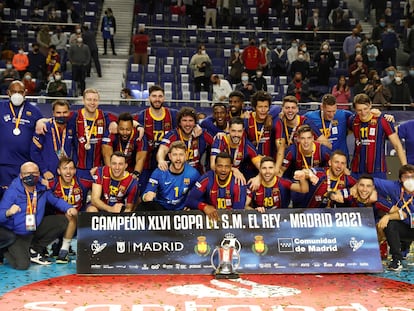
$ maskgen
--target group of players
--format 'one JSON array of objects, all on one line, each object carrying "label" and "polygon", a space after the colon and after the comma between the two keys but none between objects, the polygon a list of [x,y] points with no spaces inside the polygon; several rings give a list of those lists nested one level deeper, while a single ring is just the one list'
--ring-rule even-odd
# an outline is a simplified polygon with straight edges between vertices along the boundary
[{"label": "group of players", "polygon": [[[10,100],[0,105],[3,117],[0,121],[0,181],[7,187],[0,205],[0,248],[8,262],[17,269],[27,269],[31,262],[50,264],[44,256],[44,248],[60,235],[64,236],[57,253],[57,263],[69,262],[70,242],[76,231],[78,211],[115,213],[137,211],[154,211],[199,209],[214,221],[218,219],[220,209],[254,209],[262,213],[269,209],[293,207],[309,208],[350,207],[373,206],[377,220],[379,232],[385,232],[392,257],[388,267],[394,271],[402,268],[401,240],[414,240],[413,220],[414,210],[414,166],[407,164],[406,155],[393,123],[393,117],[371,108],[370,98],[363,94],[355,96],[353,106],[355,113],[337,109],[335,97],[328,94],[323,97],[320,109],[300,115],[297,97],[285,96],[281,107],[272,105],[270,95],[262,91],[255,93],[250,100],[252,111],[244,111],[244,95],[236,90],[229,95],[229,103],[213,103],[212,115],[200,121],[194,108],[184,107],[178,111],[164,106],[164,90],[159,86],[152,86],[149,91],[149,107],[133,115],[123,112],[117,117],[99,109],[99,93],[93,89],[86,89],[83,96],[84,107],[72,113],[67,101],[57,100],[52,105],[53,118],[44,119],[36,107],[24,102],[25,88],[20,81],[11,82],[8,92]],[[386,180],[385,139],[391,142],[402,165],[398,181]],[[347,136],[350,131],[354,134],[355,144],[350,169]],[[49,213],[48,206],[59,209],[61,214]]]}]

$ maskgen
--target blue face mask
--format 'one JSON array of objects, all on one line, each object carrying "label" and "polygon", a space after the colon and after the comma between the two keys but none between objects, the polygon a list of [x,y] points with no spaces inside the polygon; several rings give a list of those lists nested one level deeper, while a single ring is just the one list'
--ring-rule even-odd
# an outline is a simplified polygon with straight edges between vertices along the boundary
[{"label": "blue face mask", "polygon": [[395,72],[391,70],[392,71],[388,71],[387,75],[388,73],[388,76],[394,76],[395,74]]},{"label": "blue face mask", "polygon": [[69,119],[65,116],[60,116],[58,117],[54,117],[55,120],[57,124],[65,124],[67,123],[67,119]]},{"label": "blue face mask", "polygon": [[409,72],[410,76],[414,76],[414,70],[409,70]]},{"label": "blue face mask", "polygon": [[381,22],[378,24],[382,27],[385,27],[385,22]]},{"label": "blue face mask", "polygon": [[22,182],[28,186],[32,187],[36,185],[39,179],[39,176],[36,176],[32,174],[29,175],[22,178]]}]

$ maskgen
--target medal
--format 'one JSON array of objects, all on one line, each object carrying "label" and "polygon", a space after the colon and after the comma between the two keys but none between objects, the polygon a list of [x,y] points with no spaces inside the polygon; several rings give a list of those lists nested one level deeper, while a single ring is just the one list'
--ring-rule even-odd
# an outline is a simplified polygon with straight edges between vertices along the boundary
[{"label": "medal", "polygon": [[90,150],[91,148],[91,147],[90,143],[86,143],[84,146],[85,150]]},{"label": "medal", "polygon": [[21,134],[21,130],[19,128],[15,128],[14,130],[13,128],[13,133],[16,137],[17,136]]}]

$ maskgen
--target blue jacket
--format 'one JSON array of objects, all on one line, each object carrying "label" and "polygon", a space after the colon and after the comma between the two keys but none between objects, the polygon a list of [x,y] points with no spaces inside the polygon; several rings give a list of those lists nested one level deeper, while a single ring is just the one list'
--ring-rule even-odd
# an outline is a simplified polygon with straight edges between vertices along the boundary
[{"label": "blue jacket", "polygon": [[[26,221],[27,199],[24,187],[20,178],[16,177],[13,181],[5,193],[0,203],[0,225],[4,226],[12,231],[16,234],[21,235],[27,235],[33,233],[26,230]],[[72,206],[62,199],[55,196],[54,195],[51,190],[46,190],[48,189],[39,182],[36,186],[37,194],[36,226],[39,226],[44,216],[46,203],[50,204],[65,213]],[[20,205],[21,211],[10,217],[6,217],[6,212],[13,204]]]}]

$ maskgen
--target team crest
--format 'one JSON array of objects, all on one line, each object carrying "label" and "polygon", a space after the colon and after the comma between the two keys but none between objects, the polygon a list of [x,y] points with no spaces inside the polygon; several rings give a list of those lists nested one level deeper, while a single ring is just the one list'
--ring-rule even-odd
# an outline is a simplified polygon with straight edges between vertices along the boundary
[{"label": "team crest", "polygon": [[198,255],[203,257],[209,255],[211,248],[206,241],[206,237],[204,236],[198,236],[197,239],[197,243],[194,247],[194,252]]},{"label": "team crest", "polygon": [[268,247],[265,243],[264,241],[264,237],[261,235],[257,235],[256,237],[255,235],[255,240],[253,244],[252,245],[252,252],[259,256],[265,256],[268,251]]}]

